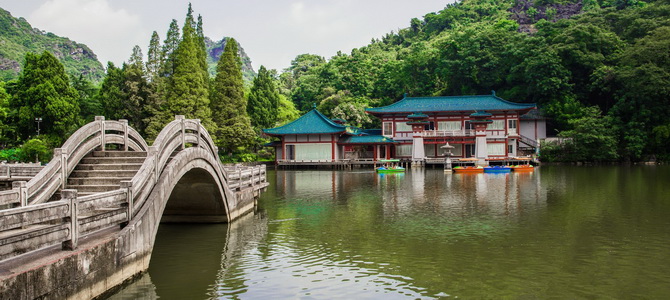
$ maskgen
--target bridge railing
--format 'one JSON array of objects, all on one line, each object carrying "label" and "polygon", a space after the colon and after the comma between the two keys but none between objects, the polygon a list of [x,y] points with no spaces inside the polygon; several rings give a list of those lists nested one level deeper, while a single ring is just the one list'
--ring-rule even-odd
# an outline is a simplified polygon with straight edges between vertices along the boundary
[{"label": "bridge railing", "polygon": [[83,157],[95,149],[104,150],[107,144],[120,144],[126,149],[131,149],[137,151],[147,151],[148,146],[140,134],[127,124],[127,120],[113,121],[105,121],[104,117],[96,117],[95,121],[85,125],[78,130],[59,148],[54,149],[54,156],[48,164],[28,182],[14,182],[12,190],[0,191],[0,206],[25,206],[29,204],[37,204],[47,202],[57,190],[65,187],[66,179]]},{"label": "bridge railing", "polygon": [[240,190],[248,187],[252,187],[261,184],[266,181],[266,165],[259,165],[251,167],[231,166],[224,166],[224,170],[227,174],[228,184],[229,188],[233,190]]},{"label": "bridge railing", "polygon": [[[126,207],[127,195],[125,190],[120,189],[108,192],[79,197],[76,190],[61,190],[62,200],[14,208],[0,211],[0,261],[5,259],[28,252],[60,244],[63,249],[71,250],[76,248],[80,237],[111,226],[129,222],[129,215]],[[117,207],[119,208],[99,209],[102,207]]]}]

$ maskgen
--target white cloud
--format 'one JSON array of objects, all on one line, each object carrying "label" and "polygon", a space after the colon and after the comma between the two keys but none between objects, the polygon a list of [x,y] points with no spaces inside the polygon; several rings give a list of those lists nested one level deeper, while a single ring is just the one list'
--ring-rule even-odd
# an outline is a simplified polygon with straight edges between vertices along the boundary
[{"label": "white cloud", "polygon": [[124,9],[115,9],[110,6],[107,0],[48,0],[30,15],[29,20],[33,26],[76,41],[87,45],[98,55],[98,59],[105,65],[108,60],[119,64],[129,58],[132,47],[128,44],[138,44],[142,46],[148,39],[144,34],[139,16],[130,13]]}]

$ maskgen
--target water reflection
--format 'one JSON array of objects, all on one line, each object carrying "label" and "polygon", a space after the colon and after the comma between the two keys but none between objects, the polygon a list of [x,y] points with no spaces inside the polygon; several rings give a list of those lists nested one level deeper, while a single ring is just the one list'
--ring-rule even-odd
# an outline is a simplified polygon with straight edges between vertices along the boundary
[{"label": "water reflection", "polygon": [[185,227],[161,227],[148,276],[117,295],[115,299],[277,298],[315,298],[397,299],[416,298],[662,298],[670,293],[670,255],[666,248],[670,237],[670,167],[653,168],[544,166],[530,173],[488,174],[452,174],[437,170],[409,170],[404,174],[380,174],[367,170],[341,171],[282,171],[269,173],[270,188],[260,198],[258,212],[234,224]]}]

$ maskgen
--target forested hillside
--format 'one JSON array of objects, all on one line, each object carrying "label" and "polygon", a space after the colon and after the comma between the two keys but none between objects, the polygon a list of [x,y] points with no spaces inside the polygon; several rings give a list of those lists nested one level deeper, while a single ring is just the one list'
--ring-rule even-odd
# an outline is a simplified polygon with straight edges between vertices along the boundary
[{"label": "forested hillside", "polygon": [[37,53],[49,51],[63,63],[68,74],[78,76],[82,74],[89,80],[98,81],[104,77],[104,70],[93,51],[85,45],[74,42],[64,37],[60,37],[49,32],[45,32],[33,27],[23,18],[15,18],[7,11],[0,8],[0,80],[17,79],[24,61],[24,57],[28,52]]},{"label": "forested hillside", "polygon": [[[329,59],[309,54],[299,55],[281,77],[283,87],[300,109],[306,111],[315,102],[326,115],[347,119],[355,125],[366,126],[374,122],[364,112],[365,107],[384,105],[400,99],[404,93],[413,96],[487,94],[494,90],[501,97],[512,101],[537,103],[552,120],[555,130],[574,144],[558,149],[546,146],[545,158],[559,160],[643,160],[659,155],[667,159],[670,147],[670,48],[670,1],[602,0],[521,0],[515,1],[465,0],[449,5],[443,10],[410,20],[408,27],[373,40],[369,45],[352,50],[350,54],[340,53]],[[590,124],[587,129],[579,124]]]}]

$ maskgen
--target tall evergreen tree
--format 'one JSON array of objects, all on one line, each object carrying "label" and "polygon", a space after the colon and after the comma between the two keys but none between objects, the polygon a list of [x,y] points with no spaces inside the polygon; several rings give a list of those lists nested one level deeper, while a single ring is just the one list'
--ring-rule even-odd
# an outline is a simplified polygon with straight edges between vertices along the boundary
[{"label": "tall evergreen tree", "polygon": [[207,53],[204,33],[202,17],[201,15],[198,15],[198,21],[196,27],[196,32],[198,40],[198,47],[200,62],[201,66],[205,72],[208,72]]},{"label": "tall evergreen tree", "polygon": [[184,115],[188,118],[193,118],[200,119],[205,126],[212,130],[211,115],[208,96],[209,90],[209,75],[202,67],[201,63],[203,54],[199,49],[199,39],[196,32],[195,23],[193,17],[190,4],[187,16],[182,31],[182,39],[174,53],[174,72],[170,78],[167,86],[166,95],[166,101],[164,109],[171,117],[179,114]]},{"label": "tall evergreen tree", "polygon": [[151,38],[149,45],[146,66],[146,71],[149,81],[154,81],[158,76],[162,62],[160,43],[158,32],[154,31]]},{"label": "tall evergreen tree", "polygon": [[63,66],[56,57],[46,50],[40,55],[30,53],[26,54],[23,70],[16,85],[16,92],[10,105],[15,113],[15,120],[20,137],[24,139],[35,134],[37,127],[34,118],[42,118],[41,127],[41,134],[51,135],[55,143],[61,143],[64,137],[80,125],[79,114],[80,110],[77,91],[71,86]]},{"label": "tall evergreen tree", "polygon": [[146,114],[147,99],[152,92],[147,81],[147,75],[145,71],[145,65],[143,62],[143,56],[139,46],[135,46],[128,63],[124,65],[123,70],[124,83],[123,87],[126,97],[124,108],[124,118],[128,119],[130,125],[137,129],[140,133],[144,133],[146,126],[144,122]]},{"label": "tall evergreen tree", "polygon": [[242,74],[237,42],[232,38],[228,40],[223,52],[217,65],[217,74],[213,82],[212,90],[210,96],[210,105],[212,112],[212,118],[218,127],[215,136],[216,143],[224,153],[231,154],[239,147],[245,147],[250,145],[254,138],[254,132],[251,126],[250,120],[246,112],[246,101],[244,97],[244,86]]},{"label": "tall evergreen tree", "polygon": [[177,20],[173,19],[170,24],[166,35],[166,39],[163,44],[161,56],[162,66],[160,72],[162,76],[167,77],[171,76],[174,72],[174,61],[175,59],[174,54],[180,42],[180,33],[178,24]]},{"label": "tall evergreen tree", "polygon": [[95,116],[103,114],[102,107],[97,96],[99,88],[95,86],[92,82],[85,79],[83,74],[80,74],[80,76],[73,78],[72,83],[73,88],[77,90],[79,96],[78,101],[80,105],[80,115],[84,122],[84,123],[88,122],[93,121]]},{"label": "tall evergreen tree", "polygon": [[248,113],[253,125],[258,128],[273,128],[276,122],[279,99],[279,94],[272,77],[269,71],[262,65],[259,70],[258,75],[254,80],[249,94],[247,110]]},{"label": "tall evergreen tree", "polygon": [[104,116],[108,119],[119,119],[124,118],[125,112],[125,108],[127,96],[124,90],[125,82],[125,78],[123,70],[121,68],[117,68],[112,62],[109,62],[107,68],[107,73],[104,79],[98,94],[98,98],[101,105]]}]

